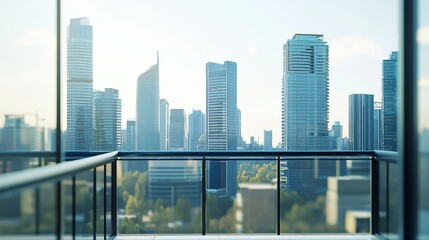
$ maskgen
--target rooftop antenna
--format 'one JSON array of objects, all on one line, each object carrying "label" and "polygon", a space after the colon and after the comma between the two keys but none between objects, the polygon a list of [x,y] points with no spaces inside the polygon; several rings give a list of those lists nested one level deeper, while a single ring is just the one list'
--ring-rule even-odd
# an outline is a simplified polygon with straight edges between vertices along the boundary
[{"label": "rooftop antenna", "polygon": [[157,64],[159,64],[159,51],[157,51]]}]

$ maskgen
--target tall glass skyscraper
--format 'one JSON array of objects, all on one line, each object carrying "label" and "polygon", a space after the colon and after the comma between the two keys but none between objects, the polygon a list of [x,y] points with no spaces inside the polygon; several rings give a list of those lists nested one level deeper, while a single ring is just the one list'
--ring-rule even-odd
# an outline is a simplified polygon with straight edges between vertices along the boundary
[{"label": "tall glass skyscraper", "polygon": [[350,150],[373,150],[374,148],[374,99],[373,95],[369,94],[350,94],[349,97],[349,130],[350,146]]},{"label": "tall glass skyscraper", "polygon": [[136,137],[137,145],[136,143],[137,150],[160,150],[160,109],[159,86],[159,57],[157,57],[157,63],[149,68],[149,69],[140,75],[137,82],[136,126]]},{"label": "tall glass skyscraper", "polygon": [[78,18],[70,20],[70,24],[68,28],[67,43],[67,135],[66,146],[67,150],[92,150],[93,140],[93,50],[92,29],[88,18]]},{"label": "tall glass skyscraper", "polygon": [[397,151],[397,70],[398,52],[392,52],[389,59],[383,60],[383,72],[382,85],[383,93],[382,95],[383,101],[383,150],[390,151]]},{"label": "tall glass skyscraper", "polygon": [[383,130],[383,126],[382,121],[383,117],[382,112],[382,102],[374,102],[374,135],[374,150],[380,150],[382,149],[382,145],[383,135],[382,136]]},{"label": "tall glass skyscraper", "polygon": [[118,89],[106,88],[105,91],[94,91],[94,141],[93,150],[102,151],[109,151],[120,150],[121,142],[121,99],[119,99]]},{"label": "tall glass skyscraper", "polygon": [[[236,62],[226,61],[222,64],[209,62],[206,65],[206,125],[207,129],[206,136],[206,146],[207,150],[237,150],[238,127],[237,108],[237,66]],[[208,188],[217,191],[219,195],[226,195],[234,197],[236,193],[237,183],[236,179],[237,169],[237,165],[235,161],[210,161],[208,168],[209,172],[208,181]]]},{"label": "tall glass skyscraper", "polygon": [[[349,96],[349,128],[350,150],[374,150],[374,99],[373,95],[369,94],[353,94]],[[369,175],[370,171],[370,166],[369,162],[359,161],[354,161],[347,161],[347,167],[351,175]]]},{"label": "tall glass skyscraper", "polygon": [[[323,35],[317,34],[295,34],[293,38],[288,40],[283,47],[283,69],[282,92],[282,145],[285,150],[329,150],[329,145],[328,123],[329,85],[329,49],[327,44],[323,39]],[[282,186],[289,191],[295,191],[301,194],[307,194],[321,193],[326,191],[326,177],[335,175],[335,161],[326,161],[310,160],[308,161],[287,161],[281,162],[284,170],[281,172]]]},{"label": "tall glass skyscraper", "polygon": [[170,148],[169,140],[170,130],[170,113],[169,104],[167,100],[165,99],[161,99],[160,102],[160,150],[169,150]]},{"label": "tall glass skyscraper", "polygon": [[170,149],[175,150],[186,150],[187,146],[185,145],[187,144],[186,137],[186,114],[184,110],[185,109],[171,109],[170,114],[170,136],[169,138],[170,142]]},{"label": "tall glass skyscraper", "polygon": [[198,110],[193,110],[193,111],[189,116],[189,121],[188,142],[188,149],[194,151],[198,150],[197,149],[198,141],[200,138],[205,132],[205,115],[202,111]]},{"label": "tall glass skyscraper", "polygon": [[282,118],[282,139],[285,150],[328,150],[328,111],[329,97],[328,93],[329,85],[329,79],[328,46],[323,39],[323,35],[303,34],[297,34],[283,46],[283,65]]}]

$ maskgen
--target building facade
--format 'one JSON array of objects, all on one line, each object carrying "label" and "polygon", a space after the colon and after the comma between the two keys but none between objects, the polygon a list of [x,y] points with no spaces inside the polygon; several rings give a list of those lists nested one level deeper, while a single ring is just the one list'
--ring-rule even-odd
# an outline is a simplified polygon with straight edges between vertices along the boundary
[{"label": "building facade", "polygon": [[198,110],[193,110],[193,111],[189,116],[189,122],[188,143],[188,150],[189,150],[193,151],[198,150],[198,142],[200,138],[205,132],[205,115],[202,111]]},{"label": "building facade", "polygon": [[382,87],[383,95],[382,93],[383,111],[383,150],[390,151],[397,151],[397,82],[398,56],[398,52],[392,52],[389,59],[383,60],[383,70]]},{"label": "building facade", "polygon": [[350,144],[351,150],[373,150],[374,148],[374,98],[372,94],[350,94],[349,97],[349,130]]},{"label": "building facade", "polygon": [[157,57],[157,63],[149,68],[149,69],[140,75],[137,82],[136,127],[136,146],[137,150],[160,150],[160,109],[159,86],[159,57]]},{"label": "building facade", "polygon": [[66,150],[76,150],[85,151],[92,150],[93,140],[93,50],[92,27],[89,23],[89,18],[76,18],[70,20],[70,24],[68,28],[67,41],[67,129]]},{"label": "building facade", "polygon": [[374,150],[382,150],[383,134],[383,126],[382,122],[383,116],[382,106],[382,102],[374,102],[374,129],[373,133],[374,139]]},{"label": "building facade", "polygon": [[[299,150],[303,151],[320,150],[329,150],[328,117],[329,95],[329,48],[327,44],[323,39],[323,35],[317,34],[295,34],[293,38],[288,40],[283,47],[283,68],[282,91],[282,145],[284,150]],[[308,161],[286,161],[282,163],[283,169],[281,172],[282,186],[289,191],[295,191],[304,195],[326,192],[326,177],[331,176],[335,174],[335,163],[332,161],[324,161],[310,160]]]},{"label": "building facade", "polygon": [[169,136],[170,144],[170,149],[173,150],[186,150],[187,148],[186,133],[187,128],[186,123],[186,114],[184,109],[171,109],[170,112],[170,138]]},{"label": "building facade", "polygon": [[164,151],[170,149],[169,145],[170,125],[170,110],[168,101],[165,99],[161,99],[160,102],[160,150]]},{"label": "building facade", "polygon": [[94,91],[94,139],[93,150],[100,151],[113,151],[121,149],[121,106],[121,99],[119,99],[118,89],[106,88],[105,91]]},{"label": "building facade", "polygon": [[[210,62],[206,63],[206,125],[207,129],[206,134],[206,148],[208,151],[217,150],[237,150],[238,128],[237,105],[237,66],[236,62],[226,61],[222,64]],[[208,188],[218,192],[218,195],[227,195],[231,197],[235,196],[237,189],[237,183],[236,179],[237,169],[237,163],[234,161],[210,161],[208,166],[209,170],[208,181]]]},{"label": "building facade", "polygon": [[264,150],[271,150],[273,149],[272,140],[272,130],[264,130]]}]

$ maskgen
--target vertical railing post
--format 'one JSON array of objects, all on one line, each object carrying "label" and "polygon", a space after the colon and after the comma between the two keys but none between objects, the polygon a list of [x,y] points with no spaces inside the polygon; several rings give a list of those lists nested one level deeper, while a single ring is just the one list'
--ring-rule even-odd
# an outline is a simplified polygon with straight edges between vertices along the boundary
[{"label": "vertical railing post", "polygon": [[96,168],[97,170],[96,166],[93,170],[93,186],[92,184],[93,190],[93,220],[92,218],[93,224],[93,238],[96,239],[97,237],[97,175]]},{"label": "vertical railing post", "polygon": [[280,157],[278,156],[276,156],[277,172],[277,189],[276,204],[277,208],[276,215],[276,234],[279,235],[280,235],[281,231],[280,220],[281,222],[281,217],[280,200],[281,202],[280,196],[281,188],[280,169]]},{"label": "vertical railing post", "polygon": [[106,239],[107,235],[107,200],[107,186],[106,182],[107,172],[107,167],[105,164],[103,167],[104,181],[103,180],[104,187],[103,185],[104,193],[104,199],[103,203],[104,209],[103,207],[104,211],[103,225],[104,227],[104,239]]},{"label": "vertical railing post", "polygon": [[380,168],[378,158],[377,160],[375,156],[371,156],[371,210],[371,233],[372,235],[381,233],[380,232],[379,225],[379,209],[380,203],[379,196],[379,187],[380,173],[379,175]]},{"label": "vertical railing post", "polygon": [[72,178],[72,214],[72,239],[74,240],[76,237],[76,177],[75,174]]},{"label": "vertical railing post", "polygon": [[112,235],[115,236],[117,235],[117,159],[110,164],[112,164],[111,183],[111,195],[112,193],[111,200],[112,205],[111,208],[112,208],[111,211],[112,231]]},{"label": "vertical railing post", "polygon": [[202,162],[202,167],[201,178],[202,176],[201,191],[202,196],[201,199],[201,213],[202,235],[206,235],[206,159],[207,158],[203,157]]}]

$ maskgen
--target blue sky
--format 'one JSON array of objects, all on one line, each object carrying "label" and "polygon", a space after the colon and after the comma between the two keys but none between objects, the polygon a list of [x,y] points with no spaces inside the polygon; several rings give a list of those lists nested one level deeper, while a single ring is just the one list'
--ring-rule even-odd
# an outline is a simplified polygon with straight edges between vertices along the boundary
[{"label": "blue sky", "polygon": [[[263,142],[263,129],[273,129],[273,144],[280,141],[281,111],[282,47],[296,33],[322,33],[330,48],[330,126],[337,120],[344,125],[344,134],[348,136],[348,95],[355,93],[373,93],[377,101],[381,101],[381,61],[399,46],[399,7],[397,1],[385,0],[374,1],[366,0],[347,1],[341,0],[318,1],[314,0],[289,1],[285,0],[265,0],[207,1],[193,0],[173,1],[159,0],[155,1],[69,0],[63,2],[62,34],[63,38],[63,78],[66,72],[65,49],[66,30],[70,18],[88,17],[94,29],[94,87],[99,90],[108,87],[118,88],[123,105],[123,122],[135,116],[135,89],[138,75],[156,62],[156,51],[160,51],[160,96],[168,100],[171,108],[184,108],[189,115],[193,108],[205,111],[205,62],[235,61],[238,65],[238,105],[242,112],[242,135],[247,142],[251,135],[258,137]],[[7,113],[32,111],[46,116],[46,125],[53,124],[53,108],[50,104],[55,89],[54,80],[55,58],[50,57],[55,54],[51,41],[55,42],[54,8],[45,4],[53,2],[36,0],[23,7],[13,2],[4,7],[0,6],[0,15],[8,21],[12,21],[20,27],[0,29],[0,49],[3,54],[1,77],[32,86],[29,91],[20,89],[20,96],[11,95],[9,99],[23,99],[27,96],[33,96],[31,103],[19,104],[13,107],[2,102],[0,113]],[[0,92],[7,96],[15,87],[2,80]],[[25,73],[15,66],[25,65]],[[36,88],[44,93],[33,93]]]}]

